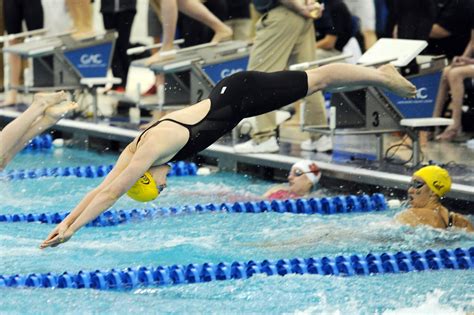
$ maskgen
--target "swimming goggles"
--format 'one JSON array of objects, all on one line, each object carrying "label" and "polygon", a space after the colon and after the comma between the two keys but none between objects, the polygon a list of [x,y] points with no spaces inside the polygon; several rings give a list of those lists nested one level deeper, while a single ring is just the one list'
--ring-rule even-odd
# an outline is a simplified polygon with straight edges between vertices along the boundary
[{"label": "swimming goggles", "polygon": [[418,190],[418,189],[422,188],[425,184],[425,182],[417,180],[413,180],[409,183],[409,187],[411,187]]},{"label": "swimming goggles", "polygon": [[297,169],[293,172],[294,176],[298,177],[304,174],[313,173],[312,171],[306,172],[302,172],[301,170]]},{"label": "swimming goggles", "polygon": [[160,194],[167,186],[166,184],[160,184],[162,185],[157,185],[157,189]]}]

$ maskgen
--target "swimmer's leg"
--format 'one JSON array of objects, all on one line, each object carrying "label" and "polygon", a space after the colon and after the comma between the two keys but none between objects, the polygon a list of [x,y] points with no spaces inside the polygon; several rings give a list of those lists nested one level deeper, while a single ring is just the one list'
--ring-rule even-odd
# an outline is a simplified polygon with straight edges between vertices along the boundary
[{"label": "swimmer's leg", "polygon": [[334,63],[306,71],[308,78],[308,95],[320,90],[332,91],[337,92],[354,90],[369,86],[374,86],[387,89],[403,97],[415,97],[416,93],[416,87],[402,76],[398,72],[392,65],[387,64],[376,69],[355,65]]}]

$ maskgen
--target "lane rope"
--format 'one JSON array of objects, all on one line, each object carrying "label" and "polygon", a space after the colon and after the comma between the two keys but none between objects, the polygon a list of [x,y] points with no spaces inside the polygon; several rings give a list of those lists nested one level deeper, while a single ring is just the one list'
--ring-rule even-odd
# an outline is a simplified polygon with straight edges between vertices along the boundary
[{"label": "lane rope", "polygon": [[24,153],[33,151],[37,151],[50,150],[53,146],[53,139],[51,135],[49,134],[43,134],[37,136],[30,140],[23,150],[20,152]]},{"label": "lane rope", "polygon": [[52,272],[8,275],[0,275],[0,287],[19,288],[25,287],[44,288],[63,288],[78,289],[87,288],[103,290],[119,290],[134,289],[139,287],[187,284],[215,281],[246,279],[258,274],[275,275],[284,276],[288,274],[309,274],[341,276],[356,276],[382,274],[398,274],[402,273],[441,270],[457,270],[474,269],[474,246],[467,249],[462,248],[418,251],[402,251],[395,253],[390,253],[359,255],[313,258],[299,258],[274,260],[268,259],[259,262],[252,260],[245,262],[221,262],[216,264],[210,263],[148,267],[142,266],[135,268],[87,271],[80,271],[76,273],[65,272],[60,275]]},{"label": "lane rope", "polygon": [[[213,203],[192,205],[186,205],[178,207],[166,207],[124,210],[109,210],[104,212],[86,226],[102,227],[118,225],[133,221],[141,221],[147,219],[151,219],[162,216],[197,213],[216,212],[245,213],[255,213],[270,212],[304,214],[335,214],[359,212],[365,212],[382,211],[388,209],[388,206],[384,196],[379,193],[371,195],[356,195],[302,199],[250,201],[246,202],[224,203],[217,204]],[[56,224],[61,222],[70,212],[61,213],[57,212],[56,213],[0,214],[0,222],[6,223],[25,222],[38,222],[48,224]]]},{"label": "lane rope", "polygon": [[[90,165],[85,166],[65,167],[38,168],[11,170],[0,172],[0,179],[9,180],[16,180],[35,179],[47,177],[67,177],[90,178],[98,178],[106,176],[112,169],[114,165],[100,165],[98,166]],[[174,163],[170,163],[171,168],[167,176],[192,176],[197,175],[198,168],[195,163],[182,161],[179,161]]]}]

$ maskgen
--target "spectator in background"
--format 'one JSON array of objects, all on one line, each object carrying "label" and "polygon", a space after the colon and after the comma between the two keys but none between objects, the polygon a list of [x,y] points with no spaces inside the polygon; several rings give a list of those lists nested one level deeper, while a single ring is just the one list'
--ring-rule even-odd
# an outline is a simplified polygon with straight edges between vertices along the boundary
[{"label": "spectator in background", "polygon": [[[232,36],[232,30],[219,20],[220,17],[227,17],[227,5],[224,0],[213,0],[207,1],[205,6],[198,0],[186,0],[178,1],[174,0],[176,5],[184,4],[184,10],[186,14],[190,14],[189,10],[196,10],[191,15],[194,19],[183,14],[179,15],[179,20],[176,20],[174,26],[164,27],[162,20],[162,16],[168,14],[162,11],[162,0],[150,0],[149,4],[148,19],[148,34],[153,37],[154,43],[164,42],[161,50],[156,49],[152,51],[153,55],[147,63],[157,62],[164,58],[159,53],[175,48],[173,47],[171,35],[165,36],[167,34],[175,33],[178,23],[180,30],[180,37],[186,40],[182,47],[188,47],[210,41],[218,40],[217,41],[230,39],[232,37],[224,37],[222,32],[218,34],[214,32],[214,38],[209,28],[205,26],[218,21],[218,24],[212,24],[215,32],[216,26],[222,26],[229,31],[230,36]],[[157,87],[165,84],[165,78],[163,74],[158,74],[155,78],[155,84],[148,89],[144,94],[145,96],[157,94]],[[174,4],[170,2],[165,5],[165,10],[171,10]],[[215,16],[211,10],[216,11],[219,17]],[[170,23],[167,19],[165,23]],[[175,21],[172,18],[171,22]]]},{"label": "spectator in background", "polygon": [[376,16],[376,34],[377,38],[387,37],[391,37],[391,35],[387,36],[386,34],[387,26],[390,22],[390,14],[391,16],[390,8],[391,2],[395,1],[393,0],[374,0]]},{"label": "spectator in background", "polygon": [[250,38],[251,27],[250,12],[250,0],[242,0],[238,1],[232,0],[226,0],[228,9],[228,17],[224,23],[233,29],[233,40],[239,40],[248,41]]},{"label": "spectator in background", "polygon": [[461,56],[470,38],[471,22],[472,17],[470,13],[474,4],[472,0],[435,0],[437,5],[437,12],[434,23],[431,30],[430,35],[429,45],[426,51],[429,54],[445,54],[450,60],[455,56]]},{"label": "spectator in background", "polygon": [[440,82],[435,108],[433,113],[434,117],[441,117],[445,104],[448,99],[448,93],[451,93],[451,100],[449,106],[451,108],[452,114],[453,124],[446,128],[440,135],[436,136],[436,140],[445,141],[451,141],[455,139],[462,130],[462,109],[464,94],[465,93],[464,82],[465,78],[474,78],[474,10],[473,9],[471,21],[471,38],[462,56],[454,57],[452,64],[444,69]]},{"label": "spectator in background", "polygon": [[[180,37],[184,39],[184,43],[180,46],[185,47],[189,47],[210,42],[212,41],[214,33],[212,29],[202,22],[192,17],[179,12],[177,26],[180,32]],[[206,9],[218,19],[221,21],[227,20],[228,16],[228,8],[226,0],[207,0],[205,1],[201,1]],[[232,39],[229,36],[226,40]]]},{"label": "spectator in background", "polygon": [[103,22],[105,30],[115,30],[118,34],[116,41],[112,62],[112,70],[114,77],[117,77],[121,79],[121,83],[113,86],[113,89],[119,92],[124,92],[126,87],[128,72],[130,64],[130,59],[127,53],[133,21],[136,13],[136,0],[101,0],[101,8],[100,10],[103,16]]},{"label": "spectator in background", "polygon": [[256,24],[257,24],[259,19],[261,18],[262,14],[256,10],[255,6],[252,1],[250,4],[250,12],[251,26],[250,37],[252,42],[254,41],[256,34]]},{"label": "spectator in background", "polygon": [[[257,24],[254,45],[250,55],[248,70],[271,72],[283,70],[288,67],[291,59],[295,63],[307,62],[315,60],[315,34],[313,20],[320,17],[321,11],[320,4],[310,1],[303,5],[301,1],[291,0],[252,0],[255,7],[262,15]],[[278,151],[279,147],[276,137],[277,124],[275,111],[255,117],[256,127],[252,132],[252,139],[244,143],[233,146],[236,153],[269,153]],[[327,122],[324,100],[322,92],[306,97],[305,116],[306,124],[325,126]],[[301,148],[305,150],[312,150],[327,151],[332,149],[332,143],[329,137],[316,135],[311,135],[314,137],[302,143]]]},{"label": "spectator in background", "polygon": [[73,22],[74,32],[75,30],[74,37],[79,38],[90,35],[93,31],[93,11],[92,4],[94,0],[66,0],[66,5]]},{"label": "spectator in background", "polygon": [[344,48],[352,36],[353,32],[352,18],[351,14],[346,5],[342,0],[331,0],[326,3],[325,6],[322,17],[314,21],[316,32],[316,59],[323,59],[341,54]]},{"label": "spectator in background", "polygon": [[396,0],[393,4],[393,17],[394,21],[393,36],[395,38],[405,39],[428,40],[436,14],[436,0],[419,0],[415,1],[411,0]]},{"label": "spectator in background", "polygon": [[[428,41],[429,37],[436,14],[436,0],[420,0],[416,1],[406,0],[394,0],[392,6],[392,29],[390,33],[392,38],[404,39],[423,40]],[[402,71],[407,74],[419,72],[419,66],[417,63],[415,57]],[[421,142],[426,143],[426,139]]]},{"label": "spectator in background", "polygon": [[[41,0],[3,0],[3,18],[7,34],[17,34],[22,32],[22,26],[23,20],[26,24],[27,29],[29,31],[43,28],[44,23],[43,10]],[[15,54],[9,54],[10,76],[10,89],[7,93],[3,102],[0,106],[7,106],[17,104],[18,88],[20,81],[22,66],[21,57]],[[20,43],[20,39],[14,39],[9,41],[9,45],[12,45]]]},{"label": "spectator in background", "polygon": [[50,35],[54,36],[56,34],[62,33],[66,30],[70,30],[72,27],[72,19],[68,11],[65,0],[48,0],[46,1],[42,1],[44,17],[44,28],[48,31],[45,33],[48,37]]},{"label": "spectator in background", "polygon": [[211,41],[217,43],[231,38],[233,34],[231,29],[213,14],[198,0],[151,0],[150,3],[159,16],[162,23],[163,29],[162,41],[163,45],[158,53],[156,53],[148,59],[147,63],[150,64],[157,62],[166,58],[173,58],[173,56],[163,56],[160,52],[172,51],[174,48],[173,41],[175,37],[178,13],[178,10],[186,15],[199,21],[209,27],[214,31],[214,35]]},{"label": "spectator in background", "polygon": [[[360,19],[361,25],[361,29],[363,37],[363,44],[361,44],[361,49],[365,50],[369,49],[377,40],[375,29],[376,17],[375,9],[375,5],[373,0],[344,0],[344,1],[352,14]],[[326,0],[327,4],[333,0]]]},{"label": "spectator in background", "polygon": [[[147,24],[147,28],[148,36],[152,37],[153,39],[153,43],[156,44],[161,42],[162,32],[163,34],[163,29],[160,17],[161,15],[161,10],[159,6],[154,7],[153,5],[154,1],[150,1],[149,6],[148,4]],[[158,51],[154,51],[155,54]]]},{"label": "spectator in background", "polygon": [[[160,17],[161,15],[161,7],[154,1],[150,1],[148,6],[147,27],[148,36],[153,37],[153,43],[156,44],[160,43],[162,38],[163,28]],[[164,84],[164,75],[160,74],[155,76],[155,83],[144,92],[142,96],[148,96],[157,94],[157,87]],[[156,55],[159,51],[159,49],[152,49],[151,53]]]}]

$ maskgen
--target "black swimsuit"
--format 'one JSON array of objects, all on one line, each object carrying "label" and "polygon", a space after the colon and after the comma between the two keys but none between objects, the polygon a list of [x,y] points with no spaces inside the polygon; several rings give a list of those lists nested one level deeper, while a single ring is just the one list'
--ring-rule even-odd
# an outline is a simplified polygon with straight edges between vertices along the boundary
[{"label": "black swimsuit", "polygon": [[448,212],[448,221],[447,225],[446,222],[445,222],[443,217],[442,219],[446,226],[446,228],[452,227],[453,225],[453,214],[450,212]]},{"label": "black swimsuit", "polygon": [[271,73],[267,73],[252,71],[243,71],[235,74],[220,81],[209,95],[211,105],[209,111],[205,117],[197,123],[190,125],[168,118],[158,121],[141,133],[137,141],[137,145],[144,133],[164,121],[171,121],[188,129],[190,135],[186,144],[170,161],[183,160],[205,149],[226,133],[232,130],[243,118],[255,116],[275,110],[298,100],[306,96],[308,90],[307,75],[304,71],[283,71]]}]

